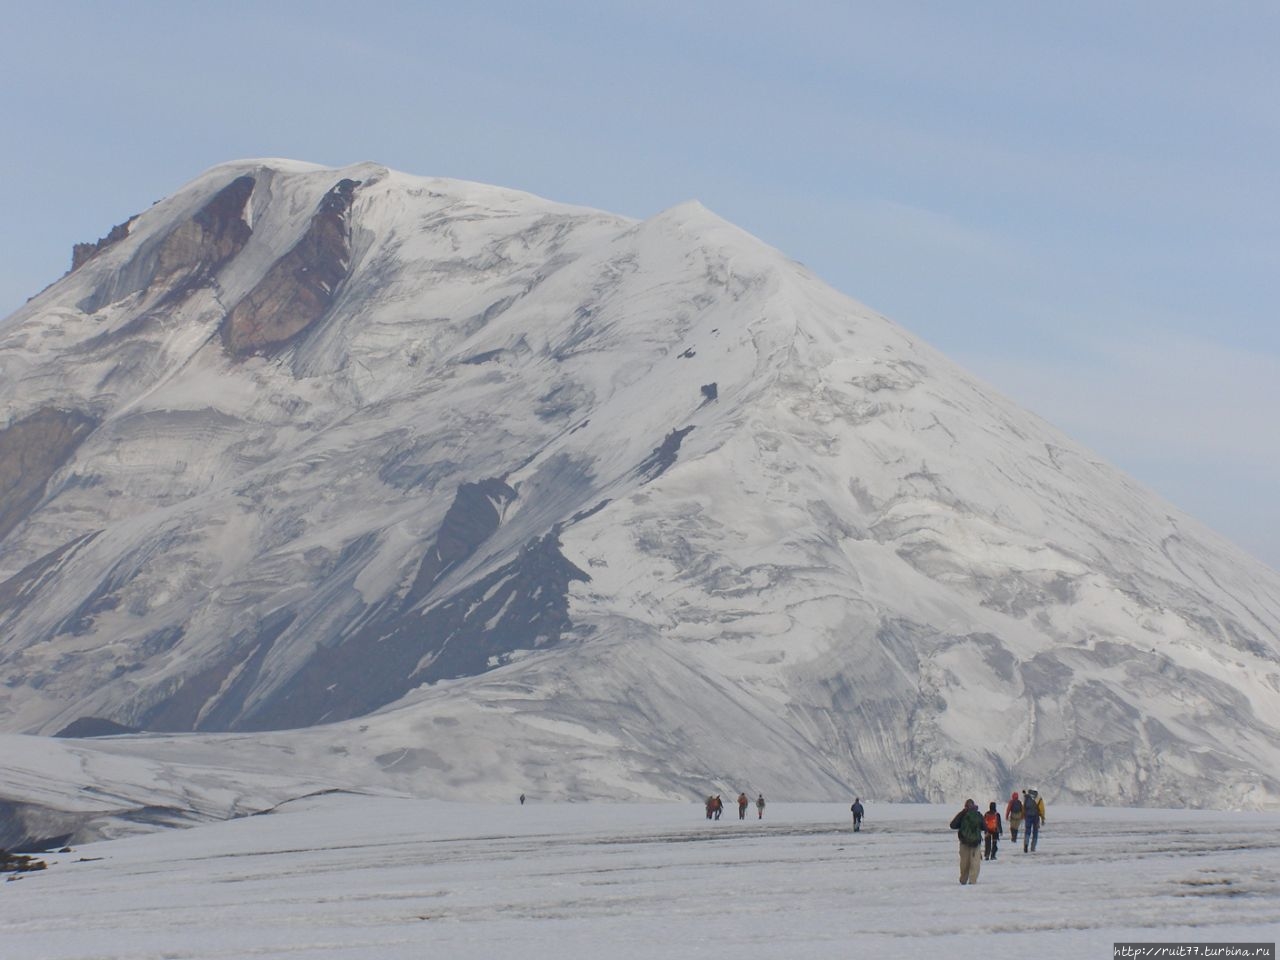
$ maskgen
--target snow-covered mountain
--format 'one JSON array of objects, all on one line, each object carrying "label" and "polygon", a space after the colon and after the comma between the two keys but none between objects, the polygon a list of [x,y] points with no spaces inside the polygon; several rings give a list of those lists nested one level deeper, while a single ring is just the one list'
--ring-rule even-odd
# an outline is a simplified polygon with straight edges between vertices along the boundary
[{"label": "snow-covered mountain", "polygon": [[1280,576],[971,377],[917,339],[695,203],[640,222],[473,183],[406,176],[369,163],[337,170],[272,159],[221,165],[75,255],[75,268],[0,325],[0,729],[23,734],[150,732],[74,746],[155,762],[196,752],[214,769],[274,769],[291,782],[380,785],[432,796],[676,797],[748,786],[779,796],[951,800],[970,785],[1036,786],[1060,800],[1155,805],[1263,806],[1280,804]]}]

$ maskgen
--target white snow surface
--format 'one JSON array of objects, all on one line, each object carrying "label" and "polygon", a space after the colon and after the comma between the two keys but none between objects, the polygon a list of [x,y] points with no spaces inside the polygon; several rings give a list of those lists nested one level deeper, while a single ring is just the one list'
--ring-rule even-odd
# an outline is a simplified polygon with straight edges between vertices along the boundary
[{"label": "white snow surface", "polygon": [[[835,799],[855,790],[886,799],[949,800],[976,784],[1038,783],[1066,802],[1265,809],[1280,801],[1280,576],[974,379],[911,335],[695,203],[638,222],[478,184],[403,175],[369,163],[338,170],[272,160],[218,166],[134,220],[128,236],[0,322],[0,428],[46,407],[89,411],[99,424],[48,483],[38,507],[0,543],[0,575],[23,585],[0,615],[0,730],[47,735],[86,715],[133,723],[201,669],[232,664],[190,709],[198,724],[250,665],[249,635],[281,610],[295,616],[260,662],[245,711],[270,699],[302,665],[407,590],[460,484],[500,476],[518,492],[485,545],[447,574],[428,603],[476,583],[558,526],[564,556],[591,577],[569,588],[570,632],[557,644],[513,651],[488,672],[425,684],[371,715],[296,731],[130,737],[82,743],[12,738],[10,757],[42,751],[101,770],[100,757],[135,761],[110,816],[147,804],[158,769],[184,783],[201,770],[240,772],[257,808],[324,787],[387,789],[447,800],[500,800],[528,787],[547,799],[681,800],[747,780],[777,799]],[[217,323],[299,237],[320,200],[340,177],[361,180],[352,211],[352,271],[324,322],[279,356],[230,359],[217,341]],[[255,175],[249,244],[211,283],[173,310],[129,285],[133,259],[240,174]],[[221,773],[172,803],[200,817],[241,808]],[[691,427],[672,466],[654,479],[638,468],[672,430]],[[36,803],[39,783],[7,774],[6,799]],[[103,289],[121,298],[82,309]]]},{"label": "white snow surface", "polygon": [[1024,853],[1007,839],[973,885],[960,885],[951,806],[868,804],[862,832],[851,832],[847,804],[768,803],[764,818],[707,820],[697,804],[528,803],[454,803],[399,797],[331,795],[292,802],[268,815],[85,846],[46,857],[49,869],[0,886],[0,940],[7,956],[62,960],[125,960],[271,957],[322,960],[454,958],[727,958],[933,957],[979,960],[1002,956],[1060,960],[1110,956],[1115,942],[1274,943],[1280,930],[1280,814],[1050,807],[1036,853]]}]

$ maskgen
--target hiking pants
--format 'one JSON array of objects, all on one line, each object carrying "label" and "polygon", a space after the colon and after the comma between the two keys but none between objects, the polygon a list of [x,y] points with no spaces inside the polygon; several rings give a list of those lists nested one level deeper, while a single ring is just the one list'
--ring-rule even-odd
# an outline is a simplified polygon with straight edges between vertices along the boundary
[{"label": "hiking pants", "polygon": [[994,860],[996,857],[998,846],[999,835],[988,832],[984,834],[984,847],[983,858],[989,860]]},{"label": "hiking pants", "polygon": [[1025,824],[1025,831],[1023,841],[1024,852],[1031,851],[1035,851],[1037,842],[1040,823],[1038,819],[1036,820],[1027,820]]},{"label": "hiking pants", "polygon": [[959,845],[960,876],[958,881],[962,884],[976,884],[978,880],[982,858],[980,845],[970,846],[962,842]]},{"label": "hiking pants", "polygon": [[1014,814],[1009,817],[1009,824],[1011,835],[1011,840],[1016,844],[1018,840],[1018,832],[1024,817],[1020,814]]}]

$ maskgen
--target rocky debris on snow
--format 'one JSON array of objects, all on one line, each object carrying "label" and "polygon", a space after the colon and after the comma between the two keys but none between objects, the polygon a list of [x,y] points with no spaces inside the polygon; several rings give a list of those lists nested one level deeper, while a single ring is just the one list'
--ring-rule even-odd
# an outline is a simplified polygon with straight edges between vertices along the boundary
[{"label": "rocky debris on snow", "polygon": [[48,866],[46,862],[33,856],[15,853],[0,849],[0,873],[9,873],[13,874],[46,870]]}]

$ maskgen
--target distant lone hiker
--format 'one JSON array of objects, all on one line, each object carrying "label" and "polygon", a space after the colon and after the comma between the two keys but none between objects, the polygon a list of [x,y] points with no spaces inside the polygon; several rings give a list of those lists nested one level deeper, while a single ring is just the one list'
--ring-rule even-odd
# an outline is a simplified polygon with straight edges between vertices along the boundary
[{"label": "distant lone hiker", "polygon": [[855,800],[851,806],[851,811],[854,831],[859,832],[864,813],[864,808],[859,798],[855,798]]},{"label": "distant lone hiker", "polygon": [[758,813],[758,819],[762,820],[766,803],[765,799],[761,793],[756,800],[756,806]]},{"label": "distant lone hiker", "polygon": [[982,860],[980,853],[984,828],[983,816],[972,799],[967,799],[963,808],[950,822],[950,829],[958,831],[960,872],[959,877],[960,884],[977,884]]},{"label": "distant lone hiker", "polygon": [[739,819],[744,820],[750,802],[748,796],[742,791],[737,798],[739,813]]},{"label": "distant lone hiker", "polygon": [[526,799],[526,795],[522,792],[519,797],[519,802],[521,806],[525,805]]}]

